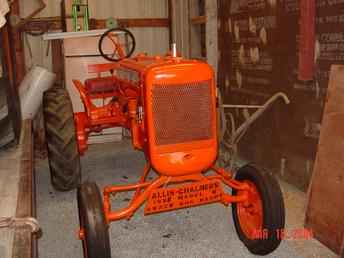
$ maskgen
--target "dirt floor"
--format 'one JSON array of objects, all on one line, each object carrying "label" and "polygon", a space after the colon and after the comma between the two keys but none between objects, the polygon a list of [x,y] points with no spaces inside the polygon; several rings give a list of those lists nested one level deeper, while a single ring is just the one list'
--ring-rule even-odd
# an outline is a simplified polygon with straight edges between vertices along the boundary
[{"label": "dirt floor", "polygon": [[[130,221],[120,221],[111,224],[110,233],[112,252],[112,257],[124,257],[129,258],[140,257],[203,257],[233,257],[237,258],[246,257],[253,257],[237,237],[232,220],[231,209],[218,204],[213,204],[206,206],[181,210],[144,217],[142,208],[136,213]],[[39,242],[39,254],[41,258],[82,258],[82,253],[81,241],[77,239],[78,221],[78,214],[75,191],[64,193],[56,192],[51,185],[48,164],[47,160],[36,160],[37,199],[38,213],[38,219],[42,227],[43,234]],[[137,181],[142,171],[145,161],[143,154],[132,149],[129,143],[124,141],[119,143],[98,145],[91,146],[85,157],[82,158],[83,176],[83,181],[96,181],[100,187],[110,184],[124,184]],[[308,258],[312,257],[327,258],[338,257],[316,240],[305,240],[292,236],[297,230],[302,229],[305,209],[306,195],[288,184],[282,183],[287,215],[287,238],[276,251],[267,257],[289,258],[293,257]],[[117,195],[113,203],[115,207],[123,207],[129,202],[130,194]]]}]

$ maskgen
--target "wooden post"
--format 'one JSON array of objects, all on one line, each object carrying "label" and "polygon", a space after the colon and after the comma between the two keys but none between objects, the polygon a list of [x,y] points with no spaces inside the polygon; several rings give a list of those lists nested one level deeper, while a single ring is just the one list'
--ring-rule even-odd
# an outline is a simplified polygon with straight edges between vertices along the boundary
[{"label": "wooden post", "polygon": [[62,41],[60,40],[52,40],[51,44],[52,50],[52,69],[54,74],[55,72],[56,76],[56,84],[62,85],[64,80],[64,60],[62,52]]},{"label": "wooden post", "polygon": [[314,79],[314,60],[315,38],[315,9],[316,9],[314,0],[301,0],[300,3],[300,44],[299,42],[300,47],[299,56],[298,79],[301,81],[310,81]]},{"label": "wooden post", "polygon": [[171,27],[172,37],[173,41],[177,44],[177,49],[185,59],[190,57],[189,49],[190,51],[190,37],[189,28],[190,24],[188,7],[189,8],[188,0],[172,0],[173,5],[172,12],[172,23]]},{"label": "wooden post", "polygon": [[189,20],[190,24],[189,28],[190,38],[190,57],[193,58],[197,58],[201,59],[202,57],[201,34],[200,25],[200,24],[196,22],[197,23],[192,23],[195,17],[196,17],[200,16],[200,12],[199,1],[197,0],[189,0]]},{"label": "wooden post", "polygon": [[13,52],[11,46],[9,37],[10,37],[7,23],[1,30],[2,36],[2,46],[4,51],[4,55],[6,66],[8,71],[9,79],[9,84],[6,90],[9,115],[16,138],[19,142],[21,131],[22,124],[20,103],[18,93],[17,87],[15,86],[16,78],[15,79],[14,65],[12,55]]},{"label": "wooden post", "polygon": [[173,4],[174,6],[174,1],[172,0],[168,0],[168,11],[169,27],[169,41],[170,45],[172,44],[174,39],[173,38],[173,16],[174,8]]},{"label": "wooden post", "polygon": [[[20,159],[20,176],[18,197],[17,202],[16,217],[19,218],[36,217],[35,188],[34,164],[33,147],[32,120],[24,120],[23,131],[21,142],[22,153]],[[16,228],[14,232],[12,258],[34,258],[38,257],[37,248],[37,236],[31,233],[31,228],[27,226],[23,228]]]},{"label": "wooden post", "polygon": [[217,27],[218,21],[217,12],[218,8],[217,4],[217,0],[206,0],[205,4],[206,4],[205,8],[206,18],[206,36],[207,62],[213,67],[215,74],[216,78],[217,78],[218,56],[218,25]]},{"label": "wooden post", "polygon": [[[10,25],[11,41],[11,42],[14,47],[14,53],[15,75],[15,84],[18,88],[20,86],[19,85],[23,79],[26,73],[25,64],[25,57],[23,44],[22,35],[21,31],[17,30],[14,30]],[[14,0],[11,5],[11,15],[14,15],[19,17],[20,13],[20,11],[19,0]]]}]

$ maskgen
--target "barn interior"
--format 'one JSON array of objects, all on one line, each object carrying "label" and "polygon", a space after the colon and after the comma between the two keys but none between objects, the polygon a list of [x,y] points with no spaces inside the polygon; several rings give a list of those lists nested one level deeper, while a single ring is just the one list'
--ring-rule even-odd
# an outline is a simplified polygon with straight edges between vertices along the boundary
[{"label": "barn interior", "polygon": [[344,2],[339,0],[62,0],[0,0],[0,258],[115,257],[271,257],[327,258],[344,257],[344,166],[342,161],[344,146],[344,32]]}]

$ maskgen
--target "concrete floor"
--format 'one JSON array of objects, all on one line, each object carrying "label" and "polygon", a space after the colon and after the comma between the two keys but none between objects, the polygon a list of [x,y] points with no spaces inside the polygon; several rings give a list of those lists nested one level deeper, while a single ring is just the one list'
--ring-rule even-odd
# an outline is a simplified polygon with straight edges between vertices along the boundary
[{"label": "concrete floor", "polygon": [[[233,224],[230,208],[225,208],[219,204],[205,206],[144,217],[142,207],[130,221],[120,221],[111,224],[110,234],[113,257],[124,257],[128,258],[145,257],[203,257],[233,257],[237,258],[246,257],[253,257],[238,239]],[[81,242],[77,239],[78,221],[78,214],[75,191],[66,193],[55,192],[51,186],[47,160],[36,162],[38,219],[43,229],[43,235],[39,242],[39,254],[41,258],[82,258]],[[95,181],[102,187],[108,184],[123,184],[136,181],[140,175],[145,161],[142,153],[132,150],[127,141],[122,143],[98,145],[91,146],[86,155],[82,160],[83,174],[83,180]],[[287,258],[293,257],[308,258],[312,257],[329,258],[337,256],[315,240],[298,240],[284,240],[280,247],[272,254],[266,257]],[[306,199],[306,195],[290,185],[282,183],[287,213],[287,231],[291,232],[295,229],[303,227],[303,222]],[[117,195],[113,205],[122,206],[128,203],[129,194]]]}]

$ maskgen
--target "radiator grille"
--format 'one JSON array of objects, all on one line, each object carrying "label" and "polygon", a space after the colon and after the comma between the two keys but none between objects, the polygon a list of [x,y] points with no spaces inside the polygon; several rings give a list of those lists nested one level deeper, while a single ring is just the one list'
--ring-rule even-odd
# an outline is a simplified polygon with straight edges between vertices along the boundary
[{"label": "radiator grille", "polygon": [[211,81],[203,81],[194,83],[175,85],[153,85],[152,95],[153,119],[155,134],[155,145],[167,145],[202,140],[206,140],[212,138],[212,112]]}]

